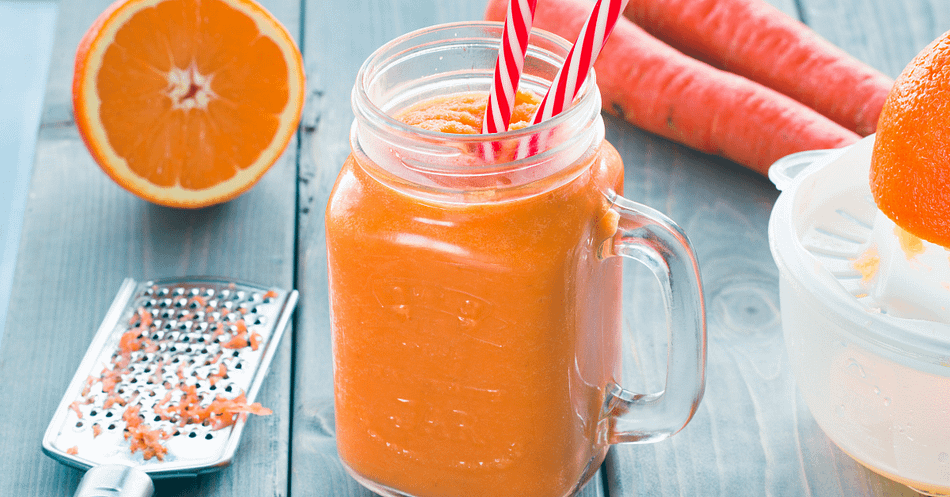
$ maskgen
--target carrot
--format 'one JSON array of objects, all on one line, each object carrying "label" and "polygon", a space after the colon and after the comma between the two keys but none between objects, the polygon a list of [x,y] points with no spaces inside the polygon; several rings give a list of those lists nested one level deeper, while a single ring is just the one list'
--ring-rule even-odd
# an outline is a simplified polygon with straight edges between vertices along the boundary
[{"label": "carrot", "polygon": [[807,26],[762,0],[629,0],[623,14],[653,35],[677,49],[717,67],[746,77],[794,98],[843,126],[865,136],[875,131],[879,114],[893,82],[891,78],[853,57],[817,34]]},{"label": "carrot", "polygon": [[[857,141],[860,137],[793,99],[743,77],[723,71],[687,56],[652,36],[627,19],[620,18],[594,67],[606,111],[620,116],[636,126],[703,152],[722,156],[763,174],[774,161],[791,153],[805,150],[840,147]],[[569,39],[575,38],[590,10],[590,5],[581,0],[552,0],[538,4],[533,25]],[[502,21],[506,14],[507,0],[489,0],[485,19]]]}]

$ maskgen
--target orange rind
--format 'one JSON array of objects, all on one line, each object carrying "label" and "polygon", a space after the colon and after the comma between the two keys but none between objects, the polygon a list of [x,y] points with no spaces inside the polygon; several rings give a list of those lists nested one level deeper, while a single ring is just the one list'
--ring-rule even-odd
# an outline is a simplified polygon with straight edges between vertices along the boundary
[{"label": "orange rind", "polygon": [[268,11],[252,0],[119,0],[106,9],[85,34],[77,48],[73,85],[73,104],[77,129],[97,164],[119,185],[143,199],[169,207],[198,208],[231,200],[251,188],[280,157],[299,125],[304,99],[305,79],[301,54],[289,33]]}]

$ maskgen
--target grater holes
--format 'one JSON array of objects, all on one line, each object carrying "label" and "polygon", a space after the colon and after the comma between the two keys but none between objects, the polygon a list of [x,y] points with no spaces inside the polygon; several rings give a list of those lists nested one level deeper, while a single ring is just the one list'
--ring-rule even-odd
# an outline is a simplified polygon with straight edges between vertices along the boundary
[{"label": "grater holes", "polygon": [[[229,402],[235,393],[243,393],[242,383],[250,373],[236,371],[250,368],[244,366],[241,355],[245,349],[256,348],[262,337],[248,328],[263,323],[261,312],[268,313],[270,308],[261,304],[271,293],[244,291],[234,286],[225,289],[185,285],[177,288],[143,288],[135,300],[137,309],[127,314],[125,333],[139,327],[135,333],[124,335],[120,353],[112,354],[112,364],[106,358],[97,383],[86,389],[80,398],[96,405],[96,416],[83,419],[82,428],[89,431],[94,422],[93,432],[123,429],[129,406],[142,410],[140,417],[151,430],[161,430],[166,438],[174,434],[209,440],[219,437],[213,431],[221,427],[221,420],[212,415],[211,421],[203,420],[183,409],[199,406],[206,408],[217,405],[218,399]],[[246,360],[256,356],[248,350]],[[237,382],[228,379],[236,375]],[[130,340],[136,333],[139,339]]]}]

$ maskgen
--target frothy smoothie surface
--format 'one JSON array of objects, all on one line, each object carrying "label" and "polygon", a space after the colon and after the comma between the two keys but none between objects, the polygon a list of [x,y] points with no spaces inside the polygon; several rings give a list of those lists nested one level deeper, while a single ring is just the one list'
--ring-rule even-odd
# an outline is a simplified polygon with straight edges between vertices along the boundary
[{"label": "frothy smoothie surface", "polygon": [[[476,134],[481,133],[488,97],[487,93],[465,93],[433,98],[412,106],[396,115],[397,119],[412,126],[432,131],[457,134]],[[539,96],[531,92],[518,91],[512,113],[509,130],[517,130],[529,125],[541,101]]]}]

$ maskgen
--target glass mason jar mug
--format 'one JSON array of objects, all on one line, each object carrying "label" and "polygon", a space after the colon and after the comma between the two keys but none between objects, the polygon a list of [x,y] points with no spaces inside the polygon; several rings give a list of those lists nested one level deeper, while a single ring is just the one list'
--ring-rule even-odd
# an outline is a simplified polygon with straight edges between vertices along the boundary
[{"label": "glass mason jar mug", "polygon": [[[499,134],[465,135],[434,132],[407,125],[391,116],[433,98],[488,91],[502,27],[495,23],[463,23],[431,27],[400,37],[377,50],[361,67],[353,93],[354,121],[350,154],[339,174],[326,210],[337,446],[345,467],[361,484],[382,495],[439,496],[561,496],[573,494],[598,470],[610,443],[659,441],[682,429],[694,413],[704,390],[705,344],[704,305],[696,260],[685,235],[662,214],[621,197],[624,164],[616,150],[605,140],[599,93],[591,75],[570,109],[541,124]],[[665,391],[637,395],[620,387],[621,317],[621,258],[633,258],[650,267],[661,283],[669,326],[668,365]],[[571,47],[563,38],[533,30],[520,88],[543,95]]]}]

